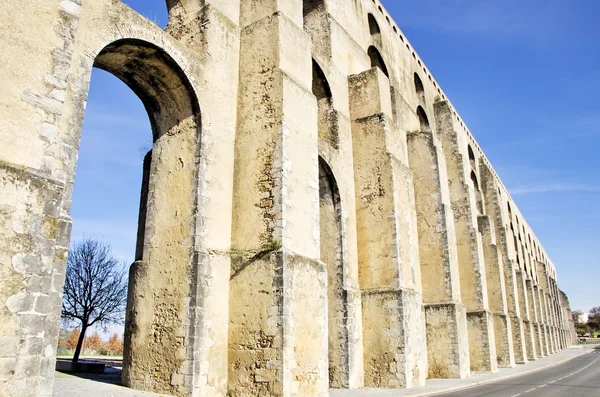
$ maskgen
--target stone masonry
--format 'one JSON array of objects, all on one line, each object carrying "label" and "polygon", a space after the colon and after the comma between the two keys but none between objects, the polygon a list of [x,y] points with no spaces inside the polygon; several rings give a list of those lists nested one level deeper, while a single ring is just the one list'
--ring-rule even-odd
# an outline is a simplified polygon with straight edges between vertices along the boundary
[{"label": "stone masonry", "polygon": [[330,388],[411,388],[423,385],[426,378],[466,378],[473,371],[495,371],[557,352],[574,342],[568,298],[558,287],[555,267],[453,106],[393,20],[377,0],[166,0],[170,22],[164,31],[117,0],[29,0],[15,5],[5,0],[0,7],[5,26],[0,32],[2,94],[0,105],[0,396],[52,396],[62,292],[71,228],[70,207],[84,113],[92,68],[102,68],[125,82],[143,101],[152,125],[153,147],[144,160],[136,260],[130,269],[122,384],[130,387],[181,396],[214,397],[282,396],[325,397]]}]

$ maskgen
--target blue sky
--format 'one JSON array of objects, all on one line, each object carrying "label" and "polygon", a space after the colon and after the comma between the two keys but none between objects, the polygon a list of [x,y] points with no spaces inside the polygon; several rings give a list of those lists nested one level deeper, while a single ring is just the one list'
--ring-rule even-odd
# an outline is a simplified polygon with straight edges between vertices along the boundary
[{"label": "blue sky", "polygon": [[[473,133],[557,267],[560,287],[569,295],[573,309],[589,310],[592,306],[600,306],[600,218],[600,157],[597,153],[600,142],[600,110],[594,96],[600,89],[600,25],[596,20],[600,13],[600,3],[596,0],[425,0],[415,1],[383,0],[384,4],[438,81]],[[73,238],[85,236],[101,238],[112,244],[114,254],[128,264],[134,259],[142,159],[151,144],[150,124],[140,101],[124,84],[106,72],[94,70],[83,131],[71,213],[74,219]],[[130,0],[125,2],[137,11],[162,25],[166,24],[166,0]]]}]

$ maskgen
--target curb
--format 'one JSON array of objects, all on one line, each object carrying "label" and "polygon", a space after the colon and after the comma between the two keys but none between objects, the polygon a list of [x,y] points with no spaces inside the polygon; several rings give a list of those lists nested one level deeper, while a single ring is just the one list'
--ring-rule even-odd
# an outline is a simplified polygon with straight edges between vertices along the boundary
[{"label": "curb", "polygon": [[443,390],[432,392],[426,392],[418,394],[413,394],[406,397],[428,397],[441,395],[458,391],[472,388],[483,385],[489,384],[506,380],[530,374],[556,366],[572,360],[585,354],[591,353],[589,351],[585,351],[582,347],[582,353],[569,357],[557,362],[546,365],[541,367],[528,370],[515,374],[508,375],[497,378],[485,380],[472,384],[453,387]]}]

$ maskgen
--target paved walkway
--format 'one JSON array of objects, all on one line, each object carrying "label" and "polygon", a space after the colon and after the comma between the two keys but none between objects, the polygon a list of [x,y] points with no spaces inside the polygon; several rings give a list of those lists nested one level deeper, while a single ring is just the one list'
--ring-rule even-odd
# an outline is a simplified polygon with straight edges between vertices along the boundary
[{"label": "paved walkway", "polygon": [[461,389],[467,388],[508,378],[521,375],[562,363],[586,353],[591,349],[580,348],[579,346],[574,346],[556,354],[545,357],[529,363],[511,368],[503,368],[493,373],[488,372],[482,373],[475,373],[470,378],[461,380],[454,379],[448,380],[437,379],[427,380],[426,385],[420,388],[395,390],[369,389],[351,390],[330,390],[330,397],[380,397],[427,396],[439,394]]},{"label": "paved walkway", "polygon": [[[589,348],[580,348],[579,346],[567,349],[561,352],[524,365],[519,365],[513,368],[504,368],[494,373],[478,373],[465,380],[428,380],[424,387],[407,390],[403,389],[399,390],[364,389],[356,390],[330,390],[330,397],[384,397],[421,396],[432,395],[487,383],[520,375],[558,364],[576,357],[589,351]],[[81,396],[90,397],[157,397],[166,395],[137,391],[113,384],[118,381],[118,374],[112,374],[98,375],[91,379],[85,379],[72,375],[56,372],[53,397],[77,397]]]}]

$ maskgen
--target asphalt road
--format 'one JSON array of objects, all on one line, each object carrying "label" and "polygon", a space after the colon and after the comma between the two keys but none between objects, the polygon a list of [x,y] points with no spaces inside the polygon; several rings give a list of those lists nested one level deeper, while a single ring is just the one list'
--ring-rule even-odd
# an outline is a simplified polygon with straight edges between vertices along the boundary
[{"label": "asphalt road", "polygon": [[588,353],[561,364],[536,372],[489,384],[445,394],[435,394],[441,397],[478,397],[482,396],[491,397],[592,397],[600,397],[600,349],[596,348]]}]

